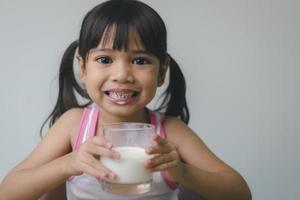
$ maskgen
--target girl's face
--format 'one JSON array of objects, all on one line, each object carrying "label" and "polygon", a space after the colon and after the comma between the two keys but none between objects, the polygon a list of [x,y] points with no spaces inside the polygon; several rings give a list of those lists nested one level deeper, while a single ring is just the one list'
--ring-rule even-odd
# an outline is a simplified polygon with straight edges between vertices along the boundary
[{"label": "girl's face", "polygon": [[105,42],[101,41],[99,45],[95,48],[90,50],[85,63],[79,57],[79,61],[81,68],[81,81],[83,82],[90,97],[101,109],[101,115],[111,121],[126,120],[147,120],[145,119],[136,119],[146,115],[145,114],[144,108],[152,99],[156,92],[157,87],[161,85],[166,71],[167,65],[163,65],[163,70],[160,72],[158,58],[146,51],[139,41],[139,37],[132,35],[127,51],[123,50],[121,51],[113,50],[113,38],[106,38]]}]

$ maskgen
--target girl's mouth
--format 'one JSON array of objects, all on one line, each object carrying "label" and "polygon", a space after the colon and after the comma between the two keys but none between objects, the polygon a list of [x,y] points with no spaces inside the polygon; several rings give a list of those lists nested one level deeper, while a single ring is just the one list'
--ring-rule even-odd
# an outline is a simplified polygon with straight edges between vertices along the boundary
[{"label": "girl's mouth", "polygon": [[136,98],[139,94],[139,92],[130,90],[106,90],[108,91],[104,91],[105,95],[109,97],[110,101],[112,101],[114,103],[121,105],[127,104],[129,103]]}]

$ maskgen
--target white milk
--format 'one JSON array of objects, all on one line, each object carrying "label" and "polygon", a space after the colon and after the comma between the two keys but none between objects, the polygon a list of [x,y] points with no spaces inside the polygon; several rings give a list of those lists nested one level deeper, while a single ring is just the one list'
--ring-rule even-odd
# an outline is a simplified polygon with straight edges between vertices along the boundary
[{"label": "white milk", "polygon": [[144,183],[152,180],[152,173],[145,168],[143,164],[144,161],[149,159],[151,157],[145,153],[145,149],[139,147],[135,147],[125,146],[123,147],[117,147],[112,149],[120,153],[120,159],[116,159],[116,160],[106,157],[101,157],[101,161],[105,167],[106,167],[113,171],[117,176],[115,183],[125,183],[127,184]]}]

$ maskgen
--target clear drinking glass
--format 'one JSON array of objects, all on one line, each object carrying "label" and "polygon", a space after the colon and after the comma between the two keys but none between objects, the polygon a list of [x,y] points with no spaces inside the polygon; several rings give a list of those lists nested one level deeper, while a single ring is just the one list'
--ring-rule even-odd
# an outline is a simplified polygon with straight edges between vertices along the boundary
[{"label": "clear drinking glass", "polygon": [[145,168],[143,164],[144,161],[151,157],[145,153],[145,149],[151,145],[151,136],[154,131],[154,126],[150,124],[144,123],[118,123],[116,124],[112,124],[102,125],[101,127],[103,135],[107,141],[113,144],[113,149],[120,153],[120,159],[115,160],[108,157],[101,157],[101,161],[103,165],[112,170],[117,176],[115,182],[102,181],[102,187],[105,191],[116,194],[124,195],[141,194],[150,191],[152,182],[152,173]]}]

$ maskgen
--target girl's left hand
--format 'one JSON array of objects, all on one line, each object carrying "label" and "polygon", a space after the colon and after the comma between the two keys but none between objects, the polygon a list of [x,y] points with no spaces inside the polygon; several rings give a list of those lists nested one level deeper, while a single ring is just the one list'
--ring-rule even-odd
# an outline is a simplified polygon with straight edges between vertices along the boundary
[{"label": "girl's left hand", "polygon": [[152,171],[165,171],[165,172],[169,179],[173,181],[177,181],[182,175],[184,165],[183,164],[181,160],[178,152],[176,148],[172,143],[156,134],[153,134],[152,138],[153,142],[153,145],[146,150],[146,153],[153,156],[152,158],[146,161],[145,166]]}]

